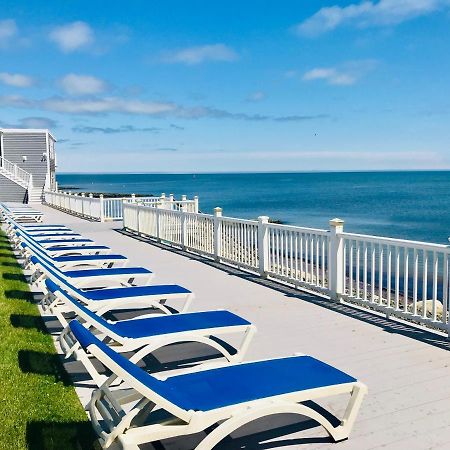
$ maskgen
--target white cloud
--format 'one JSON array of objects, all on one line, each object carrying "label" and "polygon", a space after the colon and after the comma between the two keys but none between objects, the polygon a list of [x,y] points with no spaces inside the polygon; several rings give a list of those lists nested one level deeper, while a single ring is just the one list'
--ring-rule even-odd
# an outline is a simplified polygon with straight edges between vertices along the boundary
[{"label": "white cloud", "polygon": [[306,72],[303,76],[303,81],[326,80],[329,84],[336,85],[350,85],[354,84],[358,79],[353,75],[341,72],[334,68],[316,68]]},{"label": "white cloud", "polygon": [[34,83],[34,79],[28,76],[20,74],[15,74],[4,72],[0,72],[0,82],[10,86],[24,88],[32,86]]},{"label": "white cloud", "polygon": [[284,122],[300,122],[328,118],[329,116],[322,114],[310,115],[306,114],[302,115],[276,116],[235,112],[204,106],[189,107],[169,102],[162,102],[114,97],[80,99],[56,97],[39,100],[33,100],[19,96],[0,96],[0,106],[43,110],[61,113],[83,115],[117,113],[161,117],[174,117],[193,120],[206,118],[213,119],[227,119],[259,122],[263,121]]},{"label": "white cloud", "polygon": [[373,0],[356,3],[345,6],[340,6],[336,5],[322,8],[312,16],[296,26],[295,30],[300,34],[313,37],[335,29],[340,26],[349,25],[359,27],[381,26],[394,25],[437,11],[450,5],[449,0]]},{"label": "white cloud", "polygon": [[122,113],[148,115],[157,115],[170,112],[177,109],[176,105],[169,103],[135,100],[131,100],[115,97],[108,97],[104,98],[83,100],[63,98],[55,98],[44,100],[38,104],[45,109],[58,112],[78,114],[88,114],[116,112]]},{"label": "white cloud", "polygon": [[258,102],[262,100],[266,97],[266,94],[264,92],[260,91],[257,91],[252,93],[247,97],[247,101],[252,102]]},{"label": "white cloud", "polygon": [[11,38],[12,38],[17,35],[18,29],[17,31],[17,26],[14,20],[10,19],[5,19],[7,20],[0,20],[0,48],[3,47],[7,46],[10,42]]},{"label": "white cloud", "polygon": [[359,81],[359,79],[375,68],[377,61],[373,60],[362,60],[360,61],[352,61],[345,63],[339,67],[324,67],[314,68],[304,73],[303,78],[302,76],[303,81],[325,80],[329,85],[347,86],[352,85]]},{"label": "white cloud", "polygon": [[66,93],[73,95],[98,94],[106,90],[106,83],[102,80],[98,78],[92,76],[75,74],[72,73],[65,76],[59,80],[59,83]]},{"label": "white cloud", "polygon": [[49,118],[41,117],[27,117],[20,120],[22,128],[50,129],[57,127],[57,122],[54,120]]},{"label": "white cloud", "polygon": [[210,45],[191,47],[168,53],[163,56],[163,61],[169,63],[183,63],[189,65],[199,64],[206,61],[218,61],[231,62],[238,59],[238,54],[231,48],[223,44],[214,44]]},{"label": "white cloud", "polygon": [[44,117],[24,117],[26,118],[19,119],[18,123],[10,123],[0,122],[0,126],[7,128],[24,128],[47,129],[51,129],[57,127],[57,122],[52,119]]},{"label": "white cloud", "polygon": [[92,29],[87,23],[80,21],[70,23],[60,26],[53,29],[48,38],[55,43],[63,52],[68,53],[87,47],[94,42],[94,34]]}]

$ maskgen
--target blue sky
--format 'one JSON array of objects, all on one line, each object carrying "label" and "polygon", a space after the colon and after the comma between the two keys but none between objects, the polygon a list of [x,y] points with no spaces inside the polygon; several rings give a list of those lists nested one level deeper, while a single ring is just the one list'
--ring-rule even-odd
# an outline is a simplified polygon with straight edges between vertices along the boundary
[{"label": "blue sky", "polygon": [[95,0],[58,2],[3,0],[0,21],[0,127],[46,127],[58,138],[58,170],[68,172],[198,172],[296,170],[450,169],[450,0],[294,1],[163,1],[104,2]]}]

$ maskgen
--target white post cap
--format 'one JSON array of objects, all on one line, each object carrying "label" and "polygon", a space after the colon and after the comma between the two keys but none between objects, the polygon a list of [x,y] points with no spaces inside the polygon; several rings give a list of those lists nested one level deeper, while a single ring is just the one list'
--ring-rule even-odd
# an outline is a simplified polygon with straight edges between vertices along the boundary
[{"label": "white post cap", "polygon": [[329,221],[329,225],[334,227],[343,226],[345,222],[344,220],[338,218],[334,218]]}]

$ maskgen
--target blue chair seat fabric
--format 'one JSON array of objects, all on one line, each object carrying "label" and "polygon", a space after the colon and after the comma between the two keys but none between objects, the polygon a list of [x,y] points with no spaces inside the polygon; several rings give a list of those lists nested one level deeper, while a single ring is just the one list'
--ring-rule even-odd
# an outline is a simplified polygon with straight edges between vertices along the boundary
[{"label": "blue chair seat fabric", "polygon": [[47,239],[38,241],[39,244],[46,244],[51,243],[49,244],[68,243],[86,243],[93,242],[93,240],[89,239],[83,239],[85,238],[80,239],[76,238],[77,239]]},{"label": "blue chair seat fabric", "polygon": [[99,277],[106,276],[129,275],[148,274],[149,276],[152,272],[149,270],[141,267],[131,268],[133,267],[119,268],[98,269],[74,270],[64,271],[64,275],[73,278]]},{"label": "blue chair seat fabric", "polygon": [[260,399],[311,389],[355,382],[354,378],[339,370],[310,356],[303,356],[277,359],[234,365],[171,377],[163,381],[157,379],[117,353],[95,337],[78,322],[74,319],[70,324],[70,328],[79,342],[85,349],[91,344],[95,345],[139,382],[167,400],[185,410],[206,411]]},{"label": "blue chair seat fabric", "polygon": [[71,246],[70,248],[62,246],[60,247],[53,247],[52,246],[51,251],[68,251],[87,250],[95,251],[100,250],[105,250],[109,249],[109,247],[100,245],[91,245],[89,246]]},{"label": "blue chair seat fabric", "polygon": [[187,289],[178,285],[156,285],[152,286],[139,286],[115,288],[110,288],[82,291],[84,297],[89,300],[95,301],[110,300],[130,297],[151,296],[161,296],[173,294],[188,294],[192,292]]},{"label": "blue chair seat fabric", "polygon": [[[44,233],[39,233],[31,235],[28,235],[33,239],[41,237],[55,237],[59,236],[63,238],[69,238],[77,236],[81,236],[80,234],[71,232],[65,232],[63,233],[48,233],[50,234]],[[50,230],[53,231],[55,230]]]},{"label": "blue chair seat fabric", "polygon": [[146,337],[197,330],[230,326],[251,325],[248,321],[228,311],[209,311],[194,313],[179,314],[151,317],[153,318],[136,319],[118,322],[114,324],[110,324],[112,331],[121,336],[124,337],[137,339],[144,336]]},{"label": "blue chair seat fabric", "polygon": [[118,260],[126,260],[127,258],[122,255],[113,254],[111,255],[84,255],[64,256],[56,257],[52,258],[53,261],[58,262],[68,262],[89,261],[98,261],[115,259]]}]

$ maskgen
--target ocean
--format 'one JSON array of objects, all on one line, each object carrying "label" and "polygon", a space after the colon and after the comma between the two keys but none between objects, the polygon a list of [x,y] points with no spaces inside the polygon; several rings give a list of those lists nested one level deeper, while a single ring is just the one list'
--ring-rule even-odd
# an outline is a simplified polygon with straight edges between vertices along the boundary
[{"label": "ocean", "polygon": [[263,214],[287,224],[326,229],[330,219],[337,217],[345,220],[345,230],[351,232],[447,244],[450,233],[450,171],[419,171],[415,172],[356,172],[334,173],[266,173],[176,174],[58,174],[57,179],[60,187],[76,187],[81,192],[88,192],[152,194],[156,195],[173,193],[178,199],[184,193],[190,198],[198,194],[201,212],[211,213],[216,206],[222,207],[224,216],[254,219]]}]

